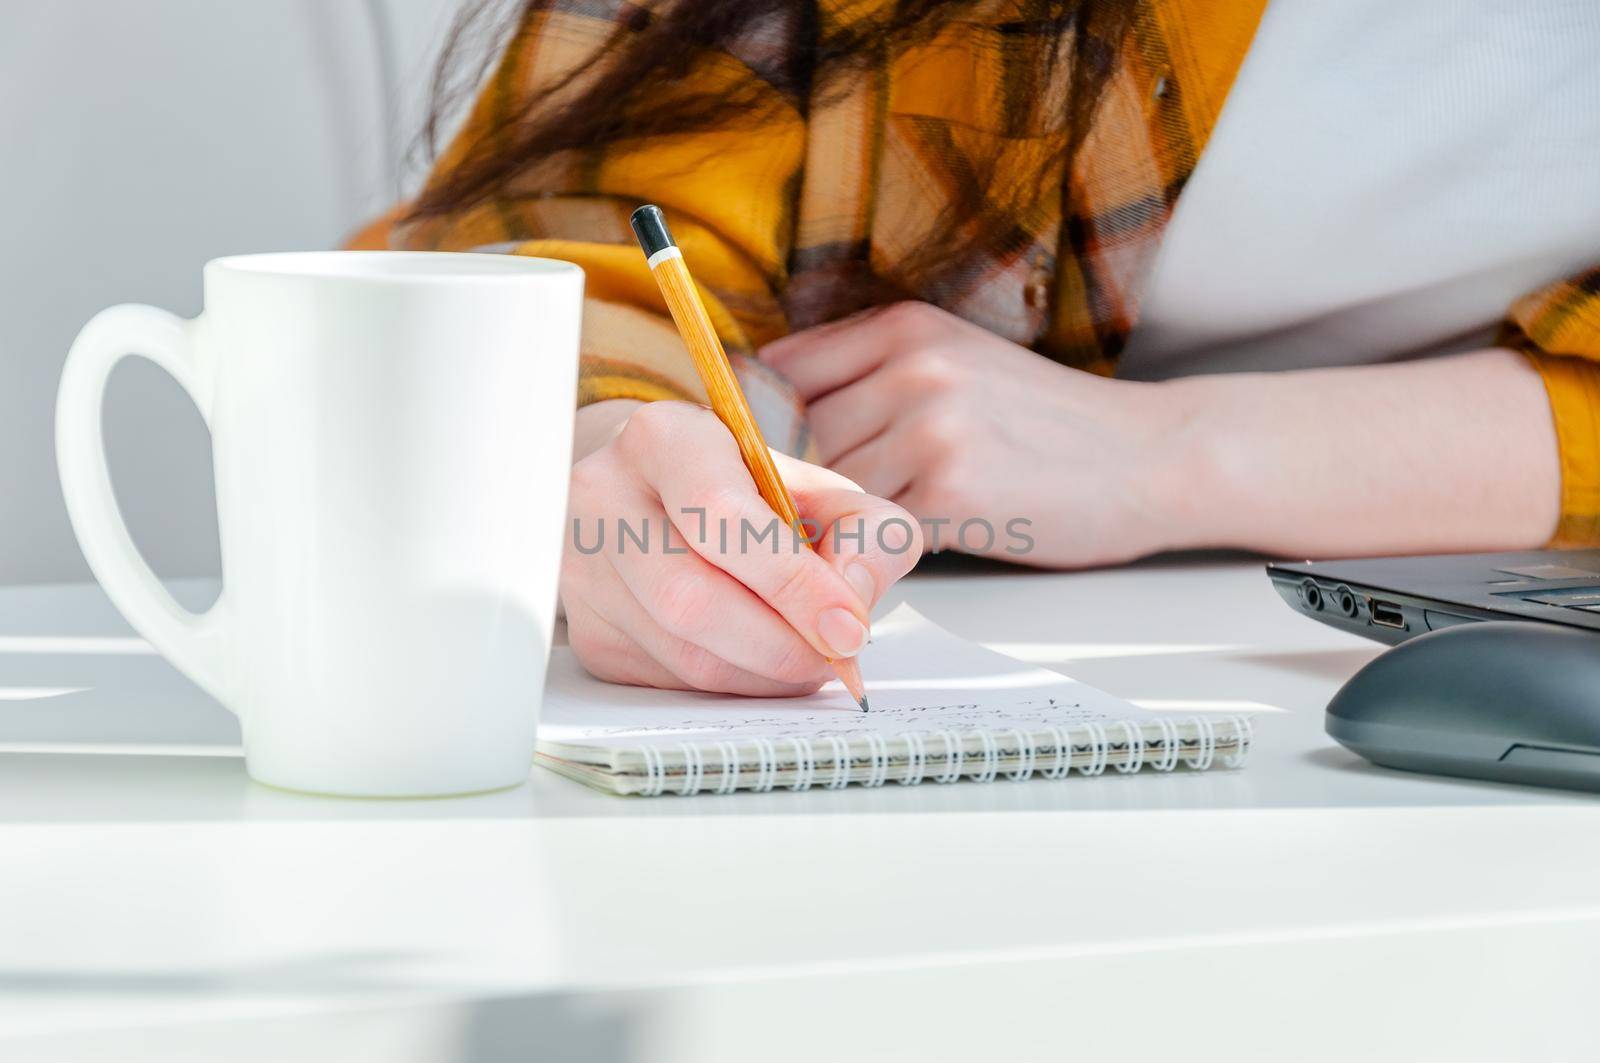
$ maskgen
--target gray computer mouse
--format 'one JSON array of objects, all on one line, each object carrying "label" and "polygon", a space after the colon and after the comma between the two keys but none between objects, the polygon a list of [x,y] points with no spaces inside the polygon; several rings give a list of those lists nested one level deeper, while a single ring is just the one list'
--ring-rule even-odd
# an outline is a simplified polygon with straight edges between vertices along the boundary
[{"label": "gray computer mouse", "polygon": [[1326,732],[1346,747],[1377,764],[1408,770],[1529,784],[1600,791],[1600,635],[1577,629],[1529,622],[1479,622],[1423,634],[1390,649],[1360,670],[1328,703]]}]

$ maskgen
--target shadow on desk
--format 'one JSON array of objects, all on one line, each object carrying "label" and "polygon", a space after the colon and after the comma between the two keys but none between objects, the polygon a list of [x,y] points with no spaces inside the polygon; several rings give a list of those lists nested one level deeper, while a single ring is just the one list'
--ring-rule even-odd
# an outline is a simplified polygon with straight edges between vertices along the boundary
[{"label": "shadow on desk", "polygon": [[1332,745],[1304,753],[1301,759],[1313,770],[1359,776],[1373,779],[1402,781],[1422,787],[1432,786],[1451,795],[1450,805],[1467,803],[1459,799],[1462,793],[1478,791],[1485,799],[1476,803],[1501,805],[1518,803],[1518,798],[1536,798],[1547,801],[1552,795],[1561,795],[1573,803],[1600,804],[1600,794],[1581,791],[1560,790],[1534,786],[1406,771],[1377,765],[1342,747]]},{"label": "shadow on desk", "polygon": [[[1257,715],[1255,751],[1244,770],[1101,776],[861,789],[624,799],[602,794],[536,767],[524,785],[496,793],[433,800],[364,800],[325,798],[279,791],[251,782],[243,768],[237,721],[109,618],[109,604],[58,606],[61,617],[11,621],[16,634],[0,634],[0,823],[440,820],[445,821],[627,819],[690,817],[1088,813],[1593,804],[1594,796],[1406,774],[1373,768],[1334,746],[1321,730],[1321,708],[1336,685],[1381,649],[1291,616],[1257,572],[1219,568],[1174,569],[1171,578],[1127,584],[1117,575],[1028,579],[1064,611],[1093,618],[1093,624],[1040,631],[1037,613],[985,614],[985,637],[1028,644],[1035,660],[1069,666],[1089,681],[1129,697],[1247,699],[1290,710]],[[957,579],[942,588],[937,580],[918,583],[919,594],[953,616],[971,614],[971,580]],[[935,559],[934,566],[1014,572],[1015,568],[968,558]],[[1232,587],[1241,595],[1223,627],[1207,610]],[[1165,655],[1081,652],[1123,644],[1152,644]],[[1266,650],[1287,624],[1313,639]],[[44,588],[36,612],[66,592]],[[1182,670],[1157,668],[1151,661],[1182,660]],[[1160,568],[1173,562],[1158,559],[1138,566]]]},{"label": "shadow on desk", "polygon": [[240,756],[124,753],[0,753],[0,824],[35,822],[135,822],[447,820],[615,818],[801,815],[805,816],[1145,810],[1255,807],[1257,800],[1245,771],[1177,772],[1013,782],[899,785],[868,789],[750,792],[689,797],[627,798],[597,792],[536,766],[522,786],[493,793],[434,799],[359,799],[324,797],[281,790],[250,781]]},{"label": "shadow on desk", "polygon": [[1263,798],[1249,771],[1146,773],[1085,778],[885,787],[644,799],[607,796],[535,767],[524,785],[496,793],[433,800],[370,800],[327,798],[278,790],[252,782],[244,770],[237,720],[135,640],[53,639],[26,646],[28,653],[0,654],[0,688],[28,695],[0,701],[0,823],[61,822],[168,822],[254,820],[548,819],[698,816],[910,814],[1087,811],[1255,807]]},{"label": "shadow on desk", "polygon": [[[1596,802],[1596,796],[1493,783],[1431,777],[1381,769],[1332,746],[1303,753],[1287,769],[1328,780],[1326,790],[1300,782],[1290,791],[1274,785],[1276,771],[1243,770],[1077,778],[881,787],[680,797],[624,798],[596,792],[537,767],[523,785],[495,793],[425,800],[327,798],[279,790],[250,781],[238,756],[44,753],[0,753],[0,824],[52,822],[392,821],[621,819],[774,816],[805,817],[1079,812],[1096,813],[1362,807],[1496,806]],[[1351,776],[1360,776],[1383,799],[1346,800],[1341,797]]]},{"label": "shadow on desk", "polygon": [[[465,1063],[520,1063],[532,1059],[554,1063],[638,1063],[659,1057],[653,1034],[661,1029],[667,1003],[658,995],[635,992],[550,992],[472,1000],[452,999],[437,983],[421,986],[405,975],[406,965],[423,958],[403,955],[323,955],[280,966],[171,973],[69,970],[0,970],[0,994],[14,1000],[68,994],[192,1003],[196,998],[249,1005],[264,1000],[316,997],[320,1007],[283,1014],[241,1014],[175,1023],[140,1024],[135,1041],[115,1020],[78,1031],[58,1031],[42,1037],[0,1037],[0,1051],[15,1059],[113,1059],[133,1061],[208,1058],[253,1063],[293,1059],[427,1059]],[[370,1003],[385,996],[396,1000],[387,1006]]]},{"label": "shadow on desk", "polygon": [[1369,648],[1334,649],[1291,652],[1235,653],[1230,656],[1235,663],[1258,666],[1342,684],[1356,672],[1381,654],[1385,647],[1374,644]]}]

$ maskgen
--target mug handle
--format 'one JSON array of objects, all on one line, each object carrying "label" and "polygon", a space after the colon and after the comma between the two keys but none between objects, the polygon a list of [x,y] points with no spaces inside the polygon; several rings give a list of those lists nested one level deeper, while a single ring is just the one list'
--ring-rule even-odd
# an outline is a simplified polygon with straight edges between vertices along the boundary
[{"label": "mug handle", "polygon": [[111,307],[96,315],[81,331],[68,354],[61,377],[56,408],[56,445],[60,479],[67,510],[88,565],[113,603],[136,630],[181,671],[226,706],[232,700],[225,696],[221,622],[222,597],[203,615],[183,608],[158,580],[132,540],[116,502],[104,449],[102,415],[104,392],[111,370],[125,357],[138,353],[168,371],[192,398],[210,429],[211,368],[195,342],[202,318],[187,320],[155,307],[129,304]]}]

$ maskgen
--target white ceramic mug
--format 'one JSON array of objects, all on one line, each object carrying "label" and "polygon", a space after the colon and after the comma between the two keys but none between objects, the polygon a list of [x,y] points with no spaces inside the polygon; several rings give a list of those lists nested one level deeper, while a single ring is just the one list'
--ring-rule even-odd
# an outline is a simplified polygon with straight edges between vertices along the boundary
[{"label": "white ceramic mug", "polygon": [[[554,620],[573,427],[583,273],[570,263],[501,255],[365,252],[248,255],[211,261],[204,270],[205,312],[189,321],[150,306],[118,305],[94,317],[77,338],[63,371],[57,409],[58,462],[68,512],[91,569],[121,612],[168,659],[240,718],[250,775],[276,787],[345,795],[420,796],[488,790],[518,784],[531,769],[538,709]],[[115,363],[130,353],[148,357],[169,371],[193,397],[212,435],[223,575],[223,594],[204,615],[179,607],[138,554],[115,504],[102,442],[103,389]]]}]

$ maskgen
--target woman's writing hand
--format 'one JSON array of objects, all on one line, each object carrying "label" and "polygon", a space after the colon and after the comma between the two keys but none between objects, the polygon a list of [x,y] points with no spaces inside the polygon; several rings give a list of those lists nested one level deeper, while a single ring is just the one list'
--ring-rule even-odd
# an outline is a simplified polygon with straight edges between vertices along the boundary
[{"label": "woman's writing hand", "polygon": [[1064,367],[928,304],[906,303],[791,335],[764,348],[761,358],[789,378],[809,405],[809,419],[823,462],[876,495],[894,500],[918,516],[929,549],[952,548],[1036,565],[1069,566],[1111,563],[1183,544],[1181,525],[1192,488],[1177,474],[1187,410],[1167,385],[1117,381]]},{"label": "woman's writing hand", "polygon": [[868,495],[836,473],[778,455],[776,461],[818,552],[807,549],[762,500],[728,430],[705,408],[679,402],[632,403],[608,402],[580,410],[579,457],[573,468],[561,586],[571,645],[587,669],[599,678],[627,684],[769,696],[808,694],[832,676],[824,657],[852,657],[866,644],[869,607],[921,557],[915,522],[899,506]]}]

